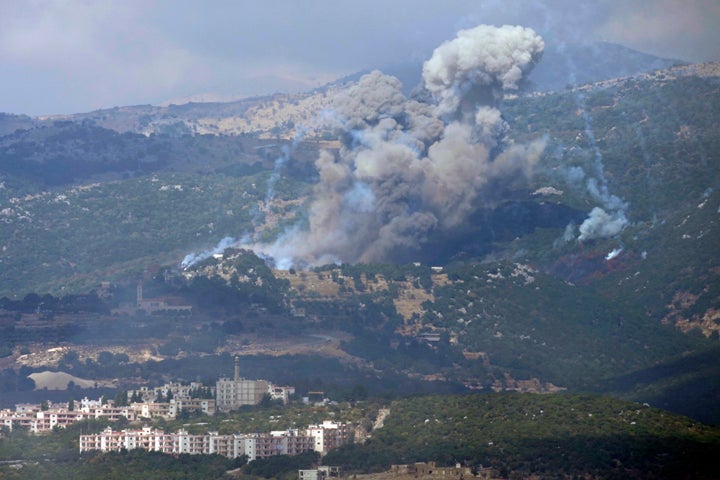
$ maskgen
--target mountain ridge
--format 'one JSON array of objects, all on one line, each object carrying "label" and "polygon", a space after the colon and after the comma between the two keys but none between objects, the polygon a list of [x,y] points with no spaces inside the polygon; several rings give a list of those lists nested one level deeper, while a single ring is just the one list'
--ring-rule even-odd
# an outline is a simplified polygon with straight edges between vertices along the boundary
[{"label": "mountain ridge", "polygon": [[[299,133],[293,128],[286,128],[288,121],[312,130],[319,111],[328,107],[327,93],[355,81],[370,70],[366,70],[339,79],[305,93],[289,94],[282,93],[252,97],[226,102],[192,102],[162,106],[144,105],[116,107],[91,112],[59,115],[44,115],[33,118],[16,115],[15,121],[25,128],[32,128],[40,123],[67,120],[78,122],[88,121],[119,132],[150,133],[167,133],[172,135],[195,134],[251,134],[291,139]],[[540,92],[558,90],[618,77],[640,74],[644,72],[665,69],[686,63],[678,60],[660,58],[607,42],[585,45],[551,45],[546,48],[544,58],[531,75],[532,86],[527,90]],[[399,78],[403,82],[405,94],[409,96],[421,80],[421,64],[409,66],[391,66],[382,70]],[[0,133],[12,133],[11,127],[3,126],[3,120],[0,116]]]}]

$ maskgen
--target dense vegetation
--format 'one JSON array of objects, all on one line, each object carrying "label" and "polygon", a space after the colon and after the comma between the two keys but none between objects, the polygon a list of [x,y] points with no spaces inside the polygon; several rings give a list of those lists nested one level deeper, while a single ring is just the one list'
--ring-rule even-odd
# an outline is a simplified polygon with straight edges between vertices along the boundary
[{"label": "dense vegetation", "polygon": [[535,395],[506,393],[479,395],[422,397],[394,402],[382,428],[364,445],[353,445],[333,451],[324,458],[324,464],[341,466],[350,471],[381,471],[393,464],[432,460],[441,465],[491,466],[506,478],[526,478],[529,474],[542,478],[567,478],[588,475],[604,478],[716,478],[720,471],[713,457],[720,449],[720,431],[703,426],[688,419],[642,405],[586,395]]},{"label": "dense vegetation", "polygon": [[[476,469],[489,466],[504,478],[526,478],[529,474],[545,479],[591,476],[601,478],[689,478],[712,479],[720,473],[714,457],[720,449],[720,430],[644,405],[595,396],[565,394],[543,395],[503,393],[499,394],[449,395],[400,399],[392,402],[382,428],[374,430],[369,440],[332,451],[321,460],[324,465],[341,466],[346,473],[383,471],[393,464],[434,461],[441,465],[453,466],[457,463]],[[41,436],[32,436],[20,429],[0,435],[0,477],[13,479],[46,478],[223,478],[227,471],[242,467],[240,475],[267,478],[293,478],[299,468],[310,468],[319,462],[315,453],[293,457],[277,457],[251,462],[243,467],[246,458],[232,459],[205,455],[175,457],[139,451],[77,454],[77,437],[82,433],[100,432],[108,423],[89,421]],[[353,402],[323,407],[247,407],[236,413],[171,422],[157,421],[155,426],[171,432],[182,426],[194,434],[216,429],[224,433],[292,428],[332,418],[370,429],[382,404],[374,402]]]}]

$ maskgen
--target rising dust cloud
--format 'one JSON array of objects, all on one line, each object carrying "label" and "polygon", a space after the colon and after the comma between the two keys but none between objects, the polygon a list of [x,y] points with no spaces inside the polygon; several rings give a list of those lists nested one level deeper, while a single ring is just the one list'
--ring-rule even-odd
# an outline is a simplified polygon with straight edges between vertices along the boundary
[{"label": "rising dust cloud", "polygon": [[[328,264],[391,261],[396,254],[419,249],[432,234],[457,227],[483,202],[492,202],[498,187],[521,185],[526,181],[544,150],[546,141],[542,138],[524,145],[515,143],[507,137],[509,127],[502,117],[500,108],[504,94],[518,89],[522,81],[542,57],[545,42],[532,29],[519,26],[480,26],[458,32],[456,38],[437,47],[423,66],[423,83],[408,99],[402,92],[402,83],[396,78],[376,70],[364,76],[356,83],[333,94],[332,109],[322,113],[324,125],[333,129],[341,140],[340,152],[321,151],[315,163],[320,178],[313,190],[307,223],[287,230],[273,243],[239,242],[240,246],[251,249],[280,269],[307,268]],[[600,159],[596,159],[599,182],[579,168],[577,181],[586,181],[589,194],[602,206],[594,208],[580,228],[579,241],[615,235],[627,225],[624,202],[608,193]],[[569,241],[575,235],[569,225],[565,235]],[[194,258],[186,257],[182,266],[192,265]]]},{"label": "rising dust cloud", "polygon": [[377,71],[364,76],[354,85],[336,94],[332,102],[334,109],[325,119],[340,135],[342,145],[338,155],[323,151],[315,163],[321,178],[314,188],[307,228],[298,227],[284,233],[275,243],[250,245],[254,251],[273,260],[277,268],[308,267],[331,263],[375,262],[388,260],[396,251],[419,248],[431,232],[451,228],[465,220],[480,195],[491,195],[489,186],[505,183],[512,184],[526,178],[543,151],[544,141],[540,140],[526,145],[513,144],[506,137],[507,126],[499,109],[504,92],[517,89],[521,80],[541,58],[544,42],[532,29],[513,26],[494,27],[482,25],[472,29],[460,31],[455,39],[438,47],[423,67],[423,88],[410,98],[404,97],[400,80]]}]

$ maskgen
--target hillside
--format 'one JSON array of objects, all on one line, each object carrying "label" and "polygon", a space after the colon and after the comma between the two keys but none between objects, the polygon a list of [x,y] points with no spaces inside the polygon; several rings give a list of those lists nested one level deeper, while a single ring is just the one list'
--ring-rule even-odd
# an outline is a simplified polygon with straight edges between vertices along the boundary
[{"label": "hillside", "polygon": [[[85,123],[54,120],[34,127],[23,118],[0,119],[26,128],[0,138],[0,244],[3,350],[15,359],[32,338],[44,343],[91,344],[95,353],[122,340],[142,341],[146,356],[165,358],[165,365],[143,363],[141,353],[120,365],[87,364],[69,357],[64,364],[73,375],[83,378],[88,369],[97,378],[134,377],[137,371],[147,382],[179,364],[200,376],[216,371],[226,355],[248,343],[276,337],[285,342],[262,351],[278,358],[253,358],[254,367],[292,381],[296,350],[287,348],[288,338],[340,332],[321,356],[303,356],[303,383],[309,388],[322,375],[328,389],[344,395],[359,384],[374,394],[391,394],[398,384],[413,392],[462,390],[593,391],[646,402],[712,422],[720,422],[720,349],[717,344],[720,315],[720,260],[717,246],[720,197],[720,72],[717,64],[678,67],[551,92],[505,96],[501,115],[508,125],[503,147],[541,142],[545,145],[526,182],[493,183],[462,207],[469,209],[466,219],[446,229],[428,229],[426,236],[395,251],[393,261],[272,270],[248,250],[306,228],[330,166],[358,140],[323,127],[293,140],[257,138],[263,136],[294,138],[300,124],[351,87],[338,86],[299,97],[176,107],[131,107],[77,117]],[[153,314],[154,323],[131,308],[139,278],[158,296],[179,297],[194,309],[187,318]],[[184,133],[223,133],[209,125],[239,114],[248,124],[228,123],[228,132],[255,132],[240,136],[188,135]],[[58,297],[90,292],[97,296],[69,313]],[[225,238],[244,239],[222,255]],[[363,200],[362,189],[336,203]],[[128,315],[112,316],[108,312],[124,308]],[[200,258],[199,263],[181,264],[186,258]]]},{"label": "hillside", "polygon": [[[284,428],[322,421],[331,416],[337,421],[349,422],[356,428],[356,443],[329,452],[321,461],[323,465],[341,466],[342,477],[375,480],[422,478],[515,478],[563,479],[568,478],[685,478],[708,479],[717,478],[718,468],[712,457],[720,445],[720,433],[718,429],[644,405],[588,395],[536,395],[506,393],[500,394],[422,396],[384,404],[364,401],[324,406],[259,407],[214,417],[161,422],[165,432],[183,428],[198,435],[212,429],[221,434]],[[307,468],[318,463],[317,457],[299,467],[302,457],[274,457],[253,462],[240,470],[244,459],[233,460],[213,455],[163,455],[138,449],[114,453],[77,455],[78,435],[101,431],[108,424],[101,421],[89,421],[35,437],[17,429],[0,439],[0,477],[11,479],[79,478],[177,478],[190,479],[229,478],[296,478],[298,468]],[[437,467],[424,476],[422,472],[389,471],[391,465],[412,465],[416,462],[433,462]],[[363,443],[362,432],[369,434]]]},{"label": "hillside", "polygon": [[[553,94],[532,95],[505,100],[503,108],[516,142],[547,135],[549,142],[527,190],[504,191],[504,203],[477,206],[470,223],[428,241],[426,249],[408,254],[405,261],[417,259],[430,264],[488,254],[507,242],[541,229],[547,234],[572,222],[578,225],[598,201],[583,183],[593,178],[606,192],[600,203],[614,196],[627,204],[629,220],[659,227],[668,215],[686,215],[718,186],[716,160],[718,119],[717,65],[678,68]],[[28,247],[42,238],[29,232],[39,229],[52,232],[55,220],[72,226],[72,232],[116,230],[115,217],[96,214],[91,226],[88,215],[67,216],[53,198],[71,198],[77,194],[63,185],[96,183],[97,196],[78,197],[78,212],[102,210],[92,199],[105,197],[104,188],[117,189],[112,205],[135,216],[138,227],[152,244],[169,235],[183,222],[173,221],[145,225],[143,219],[154,211],[143,207],[163,201],[135,191],[147,174],[183,174],[187,180],[186,192],[179,196],[194,196],[193,205],[216,201],[202,185],[238,185],[233,199],[242,203],[224,211],[248,210],[251,191],[239,186],[246,180],[257,187],[255,202],[266,201],[269,186],[288,180],[296,186],[282,195],[287,199],[302,197],[316,180],[317,171],[312,162],[323,143],[313,142],[287,143],[240,137],[137,135],[116,133],[96,126],[57,122],[52,126],[16,133],[0,139],[0,171],[3,175],[1,195],[3,222],[13,227],[2,230],[4,252],[30,236]],[[209,246],[226,236],[239,237],[254,230],[245,216],[232,221],[217,215],[217,204],[198,209],[194,238],[176,242],[182,249]],[[84,270],[71,249],[81,243],[70,242],[68,251],[54,249],[54,263],[65,257]],[[566,254],[573,250],[571,243],[566,249],[530,248],[531,255]],[[14,261],[27,265],[17,250],[1,259],[12,270]],[[158,189],[166,185],[183,185],[182,177],[158,177]],[[14,286],[24,291],[43,290],[30,284]],[[206,237],[201,226],[219,223],[225,228],[209,228]],[[168,207],[183,209],[177,197]],[[142,248],[135,248],[137,257],[146,256]],[[21,250],[42,252],[46,248],[30,248]],[[257,229],[264,220],[253,220]],[[291,207],[278,203],[280,211]],[[52,269],[43,276],[53,278]],[[104,187],[106,180],[117,182]],[[268,171],[279,167],[274,176]],[[608,252],[618,245],[607,245]],[[306,186],[298,190],[298,181]]]},{"label": "hillside", "polygon": [[384,470],[395,464],[434,461],[443,466],[491,467],[502,478],[568,478],[574,476],[589,478],[715,478],[719,470],[712,460],[713,452],[718,452],[718,431],[646,406],[596,397],[561,394],[552,395],[492,394],[484,395],[425,397],[394,402],[382,428],[375,431],[371,440],[364,445],[353,445],[330,452],[322,461],[328,465],[341,465],[344,471],[363,472]]}]

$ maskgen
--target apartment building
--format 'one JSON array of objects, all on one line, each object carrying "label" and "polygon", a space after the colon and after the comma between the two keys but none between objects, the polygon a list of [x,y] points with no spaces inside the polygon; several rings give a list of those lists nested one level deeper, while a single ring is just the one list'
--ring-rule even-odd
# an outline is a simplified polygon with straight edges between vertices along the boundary
[{"label": "apartment building", "polygon": [[308,426],[307,430],[307,434],[314,439],[314,444],[313,449],[318,452],[323,453],[350,442],[351,440],[351,428],[346,424],[333,422],[325,420],[322,424]]},{"label": "apartment building", "polygon": [[47,433],[57,426],[62,428],[85,419],[99,419],[103,418],[116,421],[123,417],[133,422],[136,417],[135,412],[129,407],[116,407],[110,402],[104,406],[101,401],[91,401],[86,398],[80,402],[79,408],[70,410],[68,403],[50,404],[45,410],[39,405],[18,405],[15,411],[6,409],[0,411],[0,424],[10,429],[17,427],[26,428],[33,433]]},{"label": "apartment building", "polygon": [[[247,455],[250,461],[280,455],[296,455],[317,449],[318,442],[316,436],[323,429],[319,425],[312,428],[301,430],[295,429],[265,433],[220,435],[216,432],[209,432],[203,435],[193,435],[182,429],[174,433],[165,433],[161,430],[146,427],[139,430],[131,430],[113,431],[111,427],[106,428],[102,433],[80,436],[79,447],[81,453],[92,450],[115,451],[138,448],[170,454],[217,454],[232,458]],[[332,432],[322,434],[324,439],[333,438],[333,432],[342,431],[348,431],[347,427],[329,422],[323,422]],[[350,437],[346,436],[345,443],[350,442]],[[321,453],[327,453],[324,449]]]}]

